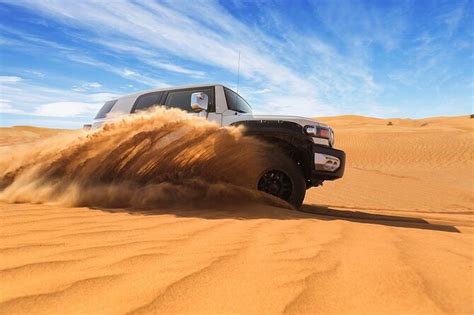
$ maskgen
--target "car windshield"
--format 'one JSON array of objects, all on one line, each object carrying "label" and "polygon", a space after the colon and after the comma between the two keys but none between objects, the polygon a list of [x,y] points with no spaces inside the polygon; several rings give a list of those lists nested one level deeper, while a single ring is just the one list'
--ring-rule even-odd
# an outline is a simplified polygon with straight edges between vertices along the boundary
[{"label": "car windshield", "polygon": [[227,88],[224,88],[225,95],[228,107],[228,109],[238,112],[243,113],[252,113],[252,109],[251,107],[240,95],[233,91]]},{"label": "car windshield", "polygon": [[107,102],[106,102],[99,111],[95,118],[96,119],[100,119],[105,118],[108,113],[110,112],[117,101],[118,100],[112,100]]}]

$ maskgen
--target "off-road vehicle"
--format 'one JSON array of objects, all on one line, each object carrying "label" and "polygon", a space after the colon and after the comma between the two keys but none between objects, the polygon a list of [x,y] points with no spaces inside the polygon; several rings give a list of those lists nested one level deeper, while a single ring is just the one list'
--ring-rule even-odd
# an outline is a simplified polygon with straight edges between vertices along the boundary
[{"label": "off-road vehicle", "polygon": [[329,126],[307,118],[288,116],[253,115],[250,105],[237,93],[223,85],[215,84],[185,86],[150,90],[122,97],[106,102],[98,113],[90,127],[94,129],[100,127],[104,122],[120,115],[133,113],[158,104],[165,106],[178,108],[218,123],[222,126],[243,126],[246,134],[255,136],[276,145],[287,156],[274,165],[270,165],[258,175],[258,179],[255,183],[255,188],[283,199],[297,208],[301,207],[307,188],[321,185],[326,180],[334,180],[343,177],[345,162],[345,152],[333,148],[334,142],[334,132]]}]

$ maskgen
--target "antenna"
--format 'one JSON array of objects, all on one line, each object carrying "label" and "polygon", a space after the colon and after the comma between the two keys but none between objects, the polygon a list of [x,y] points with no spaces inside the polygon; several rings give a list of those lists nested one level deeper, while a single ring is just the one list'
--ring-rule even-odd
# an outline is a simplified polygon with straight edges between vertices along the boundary
[{"label": "antenna", "polygon": [[239,89],[239,85],[240,81],[239,83],[240,77],[240,51],[239,49],[238,60],[238,67],[237,82],[237,87],[236,91],[238,95]]}]

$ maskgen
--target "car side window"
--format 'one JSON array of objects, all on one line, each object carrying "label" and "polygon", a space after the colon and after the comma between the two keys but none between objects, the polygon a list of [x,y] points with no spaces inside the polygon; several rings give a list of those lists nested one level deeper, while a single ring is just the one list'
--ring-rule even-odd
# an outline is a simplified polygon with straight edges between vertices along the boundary
[{"label": "car side window", "polygon": [[133,111],[134,112],[142,110],[145,110],[155,105],[159,105],[160,100],[163,93],[164,92],[155,92],[146,94],[140,96],[135,103]]},{"label": "car side window", "polygon": [[166,106],[173,108],[177,108],[189,112],[193,112],[190,106],[191,100],[191,94],[197,92],[202,92],[207,94],[209,102],[209,109],[214,109],[214,94],[212,88],[196,88],[198,89],[187,90],[169,91],[165,103]]}]

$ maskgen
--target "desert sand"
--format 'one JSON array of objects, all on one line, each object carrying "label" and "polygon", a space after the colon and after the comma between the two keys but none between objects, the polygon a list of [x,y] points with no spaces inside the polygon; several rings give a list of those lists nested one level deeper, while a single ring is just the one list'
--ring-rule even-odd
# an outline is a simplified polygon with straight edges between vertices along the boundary
[{"label": "desert sand", "polygon": [[[0,314],[9,314],[338,314],[474,314],[474,276],[472,267],[474,250],[473,145],[473,120],[467,116],[431,118],[418,120],[392,119],[388,120],[353,116],[320,118],[336,129],[336,147],[346,150],[348,161],[345,178],[308,190],[303,212],[258,203],[237,206],[231,202],[210,208],[163,208],[144,210],[129,208],[75,207],[51,203],[0,203]],[[31,144],[62,131],[22,127],[0,129],[1,153],[11,152],[18,143]]]}]

